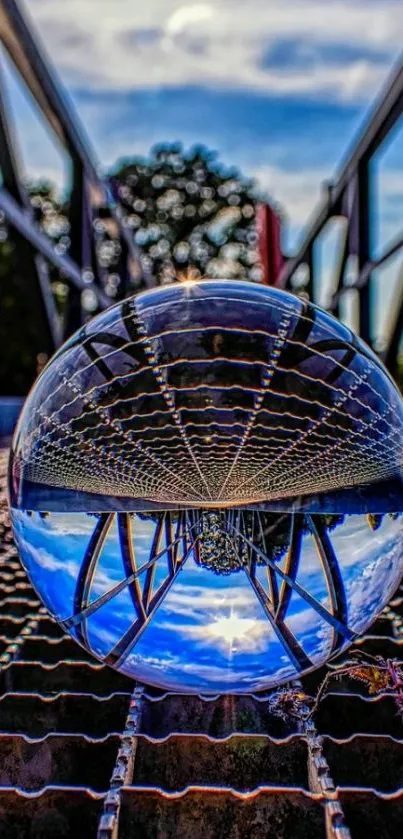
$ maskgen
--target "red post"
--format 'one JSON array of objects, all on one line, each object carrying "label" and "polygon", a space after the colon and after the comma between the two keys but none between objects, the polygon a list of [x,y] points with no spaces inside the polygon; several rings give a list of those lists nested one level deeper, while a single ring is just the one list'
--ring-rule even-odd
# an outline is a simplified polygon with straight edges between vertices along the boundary
[{"label": "red post", "polygon": [[283,265],[284,259],[281,249],[281,219],[269,204],[258,204],[256,207],[256,220],[259,252],[262,271],[262,282],[267,285],[276,285]]}]

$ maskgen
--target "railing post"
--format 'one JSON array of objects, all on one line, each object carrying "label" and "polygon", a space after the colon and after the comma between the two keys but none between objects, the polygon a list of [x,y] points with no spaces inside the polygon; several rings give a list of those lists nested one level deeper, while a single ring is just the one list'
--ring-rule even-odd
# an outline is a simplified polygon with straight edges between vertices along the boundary
[{"label": "railing post", "polygon": [[314,246],[311,242],[307,249],[306,258],[306,263],[308,274],[308,280],[307,284],[304,289],[308,296],[310,301],[314,301],[314,291],[315,275],[314,252]]},{"label": "railing post", "polygon": [[266,285],[276,286],[284,261],[281,249],[281,219],[269,204],[258,204],[256,207],[256,222],[261,269],[262,269],[262,282]]},{"label": "railing post", "polygon": [[[364,158],[359,165],[357,173],[357,200],[356,204],[357,220],[357,242],[358,276],[360,277],[371,258],[370,225],[370,194],[369,171],[368,159]],[[360,335],[364,341],[371,345],[371,325],[370,294],[371,274],[367,274],[363,285],[359,290],[359,317]]]}]

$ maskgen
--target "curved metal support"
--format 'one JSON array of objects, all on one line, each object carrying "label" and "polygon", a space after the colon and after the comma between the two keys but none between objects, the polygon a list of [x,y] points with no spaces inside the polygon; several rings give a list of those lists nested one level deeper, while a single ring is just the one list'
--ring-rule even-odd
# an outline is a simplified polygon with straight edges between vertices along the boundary
[{"label": "curved metal support", "polygon": [[340,633],[343,638],[353,641],[357,638],[357,633],[339,620],[336,616],[331,613],[296,581],[275,564],[276,563],[267,556],[236,528],[229,524],[232,530],[238,534],[255,552],[259,556],[264,560],[264,562],[272,567],[280,578],[284,581],[294,590],[298,593],[301,598],[323,618],[326,622]]},{"label": "curved metal support", "polygon": [[[301,516],[302,521],[297,523],[297,515],[291,516],[291,535],[290,546],[286,557],[284,571],[291,580],[295,581],[299,566],[303,533],[302,524],[303,526],[304,516]],[[275,615],[276,621],[283,622],[288,609],[292,593],[292,586],[285,580],[283,580],[281,586],[279,597],[278,606]]]},{"label": "curved metal support", "polygon": [[168,573],[166,577],[155,593],[148,601],[148,605],[143,616],[136,619],[123,636],[104,659],[105,663],[119,668],[137,643],[155,613],[167,595],[173,583],[184,564],[190,555],[199,537],[196,537],[191,544],[187,546],[187,550],[178,561],[173,571]]},{"label": "curved metal support", "polygon": [[[332,613],[344,624],[348,624],[348,610],[346,594],[343,579],[333,546],[321,516],[313,515],[307,517],[308,524],[313,535],[320,559],[322,564],[331,605]],[[332,652],[338,649],[343,643],[344,639],[339,632],[334,631],[333,635]]]},{"label": "curved metal support", "polygon": [[255,578],[247,566],[244,570],[251,586],[263,609],[268,620],[278,639],[298,672],[312,667],[313,663],[307,655],[292,632],[283,620],[278,620],[272,612],[269,599],[258,579]]},{"label": "curved metal support", "polygon": [[[145,618],[146,613],[142,597],[142,593],[137,573],[137,567],[133,541],[132,524],[130,514],[126,513],[118,513],[118,527],[120,546],[124,570],[127,578],[133,578],[129,586],[129,590],[133,605],[139,618]],[[153,570],[154,564],[148,573]]]},{"label": "curved metal support", "polygon": [[[103,514],[99,517],[89,542],[78,576],[74,599],[74,614],[62,624],[69,629],[75,627],[78,640],[89,648],[86,623],[89,617],[124,589],[128,587],[134,610],[132,624],[104,659],[106,663],[119,666],[131,651],[164,599],[187,558],[194,551],[197,558],[200,536],[200,510],[175,514],[167,512],[157,518],[148,561],[138,568],[135,553],[131,515],[127,513]],[[225,531],[233,536],[239,563],[274,632],[298,672],[308,669],[314,664],[286,622],[293,590],[333,629],[332,652],[341,647],[345,639],[353,640],[357,635],[347,626],[347,601],[342,577],[332,545],[320,516],[290,516],[291,528],[288,552],[282,567],[260,548],[259,543],[267,550],[263,525],[260,512],[253,513],[251,521],[246,521],[244,511],[232,509],[225,512]],[[91,603],[88,603],[101,552],[115,514],[117,516],[119,540],[125,578]],[[331,602],[331,612],[326,608],[297,582],[305,522],[307,522],[315,540]],[[163,579],[155,591],[154,584],[157,560],[166,554],[167,566]],[[268,581],[263,583],[257,572],[262,563],[263,559]],[[165,543],[160,547],[164,535]]]},{"label": "curved metal support", "polygon": [[[119,582],[101,596],[97,598],[79,612],[60,622],[67,631],[93,615],[103,606],[107,604],[110,600],[132,584],[134,580],[140,576],[143,572],[152,570],[156,563],[166,552],[166,547],[160,550],[160,538],[162,530],[162,520],[157,527],[155,532],[149,560],[139,567],[128,577]],[[183,552],[186,552],[185,534],[181,532],[176,535],[172,548],[177,551],[181,540],[185,546]],[[146,588],[151,589],[153,574],[147,577],[144,585],[143,594]]]},{"label": "curved metal support", "polygon": [[[113,520],[114,514],[108,514],[104,513],[100,515],[87,547],[85,554],[77,579],[74,597],[74,615],[78,615],[86,608],[97,567],[98,560]],[[87,632],[85,618],[77,626],[76,632],[77,638],[80,642],[88,646]]]}]

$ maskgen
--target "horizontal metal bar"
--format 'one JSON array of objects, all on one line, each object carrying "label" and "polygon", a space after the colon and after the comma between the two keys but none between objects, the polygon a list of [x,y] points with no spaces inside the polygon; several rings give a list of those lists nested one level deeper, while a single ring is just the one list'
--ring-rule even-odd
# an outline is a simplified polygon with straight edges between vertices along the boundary
[{"label": "horizontal metal bar", "polygon": [[4,214],[6,219],[33,247],[39,253],[52,263],[60,271],[67,282],[72,284],[81,291],[91,288],[97,298],[100,308],[107,308],[114,302],[97,287],[84,282],[79,267],[66,255],[59,254],[51,241],[30,218],[26,211],[22,210],[17,203],[7,192],[4,188],[0,187],[0,209]]},{"label": "horizontal metal bar", "polygon": [[371,272],[385,263],[401,249],[403,248],[403,234],[398,235],[378,259],[369,261],[364,267],[357,282],[357,287],[359,288],[366,283]]},{"label": "horizontal metal bar", "polygon": [[403,249],[403,234],[400,234],[389,246],[378,259],[368,261],[364,266],[359,276],[355,282],[351,284],[343,286],[336,292],[332,295],[331,302],[328,307],[332,312],[336,307],[340,300],[346,292],[353,290],[360,290],[366,286],[370,275],[373,271],[383,265],[396,254],[399,250]]}]

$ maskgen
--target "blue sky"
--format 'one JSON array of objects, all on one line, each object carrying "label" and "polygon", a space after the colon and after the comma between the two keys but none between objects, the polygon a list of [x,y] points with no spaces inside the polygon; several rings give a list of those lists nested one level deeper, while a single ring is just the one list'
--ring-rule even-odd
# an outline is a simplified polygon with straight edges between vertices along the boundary
[{"label": "blue sky", "polygon": [[[148,4],[128,0],[25,0],[25,5],[83,123],[102,168],[107,169],[120,157],[146,153],[153,143],[163,140],[180,140],[187,146],[201,141],[218,150],[222,160],[257,178],[258,183],[279,203],[287,220],[286,243],[293,248],[320,195],[322,181],[332,178],[371,104],[397,60],[403,43],[403,6],[400,0],[326,0],[213,0],[202,2],[175,0],[149,0]],[[12,81],[9,86],[16,119],[21,128],[23,167],[29,176],[45,175],[62,185],[66,177],[60,152],[51,145],[25,97]],[[402,213],[403,171],[400,166],[403,142],[398,136],[377,168],[380,213],[374,223],[374,247],[384,243],[398,230]],[[387,319],[387,305],[393,298],[395,266],[385,272],[382,296],[375,332],[379,332]],[[323,274],[329,271],[330,247],[326,246]]]}]

